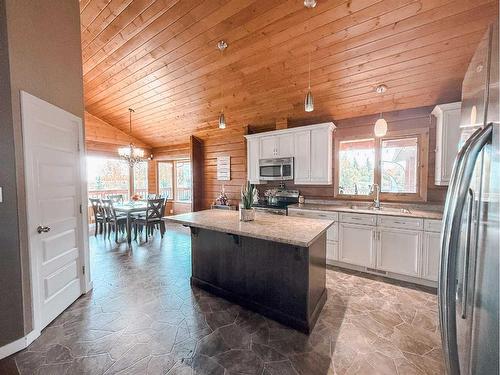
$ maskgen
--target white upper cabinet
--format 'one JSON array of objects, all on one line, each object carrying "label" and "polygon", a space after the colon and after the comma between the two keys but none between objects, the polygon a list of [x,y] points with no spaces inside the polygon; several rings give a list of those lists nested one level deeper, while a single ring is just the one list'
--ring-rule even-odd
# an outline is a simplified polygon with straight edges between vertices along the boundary
[{"label": "white upper cabinet", "polygon": [[292,133],[287,133],[285,134],[279,135],[277,138],[278,142],[277,143],[277,157],[294,157],[295,150],[294,145],[294,134]]},{"label": "white upper cabinet", "polygon": [[283,134],[281,135],[271,135],[260,138],[260,158],[263,159],[269,158],[294,157],[294,134]]},{"label": "white upper cabinet", "polygon": [[451,175],[453,164],[458,151],[458,147],[460,135],[461,102],[445,104],[436,106],[432,112],[436,119],[436,141],[435,182],[436,185],[448,185]]},{"label": "white upper cabinet", "polygon": [[295,170],[294,177],[294,182],[297,184],[306,183],[310,182],[311,178],[311,131],[301,131],[294,134],[295,139],[294,141],[295,149],[294,156],[295,154],[294,165]]},{"label": "white upper cabinet", "polygon": [[333,141],[332,132],[327,128],[311,129],[311,156],[310,160],[311,166],[311,174],[310,184],[332,184],[332,147]]},{"label": "white upper cabinet", "polygon": [[260,138],[260,158],[264,159],[269,158],[273,158],[277,157],[277,144],[278,144],[277,140],[275,136],[266,136],[268,137],[264,137]]},{"label": "white upper cabinet", "polygon": [[253,184],[259,184],[259,166],[260,144],[258,139],[248,139],[247,142],[247,151],[248,153],[247,158],[247,162],[248,180]]},{"label": "white upper cabinet", "polygon": [[[333,131],[335,127],[333,123],[318,124],[295,128],[284,129],[275,131],[244,136],[247,140],[247,163],[248,179],[254,183],[258,183],[258,160],[263,159],[289,157],[294,157],[294,184],[325,185],[332,184],[333,146]],[[256,144],[258,144],[258,153]]]}]

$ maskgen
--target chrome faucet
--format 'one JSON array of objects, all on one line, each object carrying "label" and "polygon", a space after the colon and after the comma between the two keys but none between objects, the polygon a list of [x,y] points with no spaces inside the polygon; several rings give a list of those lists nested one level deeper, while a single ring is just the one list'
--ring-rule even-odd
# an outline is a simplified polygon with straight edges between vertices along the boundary
[{"label": "chrome faucet", "polygon": [[373,184],[371,188],[371,192],[372,194],[375,190],[376,196],[376,197],[374,200],[374,206],[372,206],[376,209],[380,209],[381,205],[380,204],[380,186],[377,184]]}]

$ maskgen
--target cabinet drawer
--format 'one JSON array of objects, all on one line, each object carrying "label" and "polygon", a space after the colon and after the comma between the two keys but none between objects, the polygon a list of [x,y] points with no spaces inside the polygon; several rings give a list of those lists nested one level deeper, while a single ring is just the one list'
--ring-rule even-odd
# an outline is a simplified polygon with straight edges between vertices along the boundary
[{"label": "cabinet drawer", "polygon": [[387,216],[379,215],[378,218],[377,225],[385,227],[394,228],[398,228],[416,230],[423,230],[423,219],[403,217]]},{"label": "cabinet drawer", "polygon": [[345,223],[349,223],[367,225],[376,225],[377,223],[377,219],[376,215],[365,214],[347,213],[340,213],[339,217],[339,221]]},{"label": "cabinet drawer", "polygon": [[440,232],[441,230],[442,221],[440,220],[425,219],[424,222],[424,229],[425,231],[434,232]]},{"label": "cabinet drawer", "polygon": [[338,213],[336,212],[325,211],[315,210],[309,210],[297,208],[289,208],[288,211],[288,215],[291,216],[297,216],[311,218],[320,219],[324,219],[337,221],[338,219]]}]

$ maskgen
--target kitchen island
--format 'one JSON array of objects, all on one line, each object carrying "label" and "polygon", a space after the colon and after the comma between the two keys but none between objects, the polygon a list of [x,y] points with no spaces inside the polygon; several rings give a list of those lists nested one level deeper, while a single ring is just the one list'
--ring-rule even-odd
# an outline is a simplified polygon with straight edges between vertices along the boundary
[{"label": "kitchen island", "polygon": [[312,330],[327,298],[326,285],[326,230],[332,225],[333,221],[275,215],[257,212],[255,221],[240,223],[237,211],[215,210],[206,210],[197,212],[165,217],[164,220],[182,224],[191,228],[191,245],[192,269],[191,284],[234,302],[301,331],[308,333]]}]

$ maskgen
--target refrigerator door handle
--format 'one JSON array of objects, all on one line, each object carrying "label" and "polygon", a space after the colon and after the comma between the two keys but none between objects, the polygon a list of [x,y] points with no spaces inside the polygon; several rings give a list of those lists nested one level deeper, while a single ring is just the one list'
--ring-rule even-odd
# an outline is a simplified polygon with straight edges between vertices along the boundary
[{"label": "refrigerator door handle", "polygon": [[469,203],[467,211],[467,230],[466,235],[465,256],[463,266],[462,290],[461,311],[461,318],[466,320],[467,310],[466,306],[467,304],[468,285],[469,271],[471,238],[472,222],[473,205],[474,201],[474,195],[473,190],[469,188],[468,191],[468,195]]},{"label": "refrigerator door handle", "polygon": [[489,124],[482,129],[477,129],[465,143],[457,156],[454,166],[448,190],[443,217],[443,226],[441,238],[441,250],[439,283],[438,290],[441,335],[446,368],[449,374],[460,374],[456,330],[456,282],[456,251],[450,251],[457,248],[463,209],[477,158],[481,150],[491,137],[493,124]]}]

